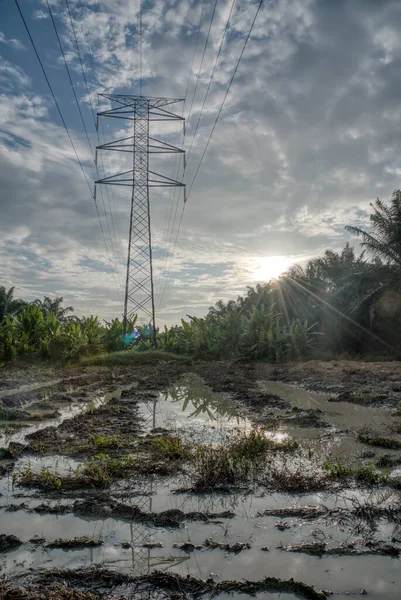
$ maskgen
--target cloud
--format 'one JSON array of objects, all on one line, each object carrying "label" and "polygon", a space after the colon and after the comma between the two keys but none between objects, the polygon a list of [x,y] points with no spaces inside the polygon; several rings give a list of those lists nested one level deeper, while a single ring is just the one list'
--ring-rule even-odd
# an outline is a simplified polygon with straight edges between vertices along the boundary
[{"label": "cloud", "polygon": [[[348,223],[368,225],[369,202],[378,196],[386,200],[399,185],[401,140],[398,136],[401,51],[398,32],[401,22],[398,0],[370,1],[270,0],[262,8],[184,212],[179,237],[172,257],[178,223],[182,210],[182,197],[169,191],[151,191],[151,213],[157,307],[170,272],[158,315],[161,321],[176,322],[185,314],[202,315],[218,298],[231,299],[254,283],[260,259],[270,255],[303,262],[330,247],[337,250],[351,237],[343,229]],[[122,312],[116,276],[112,273],[94,205],[52,101],[32,64],[19,62],[23,53],[16,53],[0,63],[0,83],[7,86],[0,100],[0,177],[2,185],[2,220],[0,224],[0,278],[28,296],[62,292],[80,313],[98,313],[108,318]],[[144,94],[186,98],[184,115],[192,108],[184,144],[190,147],[232,0],[218,3],[201,71],[200,66],[213,6],[206,3],[195,57],[194,50],[203,3],[192,0],[153,0],[144,4],[143,71]],[[75,29],[90,93],[86,89],[65,2],[54,0],[52,5],[93,146],[98,144],[89,100],[97,111],[97,92],[139,93],[139,3],[128,0],[96,0],[72,5]],[[238,0],[185,173],[185,182],[191,183],[258,3]],[[41,40],[40,51],[90,181],[97,177],[65,73],[43,4],[30,21],[34,38]],[[112,233],[113,245],[107,242],[113,265],[117,262],[123,286],[130,203],[129,190],[118,188],[98,194],[98,205],[106,238]],[[98,136],[110,140],[131,134],[130,123],[105,118]],[[130,168],[131,157],[109,152],[103,156],[107,174]],[[172,156],[152,160],[155,169],[173,178],[181,176],[182,168]],[[153,124],[151,132],[173,144],[182,143],[181,128]],[[106,209],[113,206],[114,220],[107,223],[103,213],[103,199]],[[3,28],[6,41],[20,36]]]},{"label": "cloud", "polygon": [[1,30],[0,33],[0,44],[2,44],[10,46],[14,49],[19,50],[25,50],[26,48],[24,44],[19,40],[14,38],[7,38]]}]

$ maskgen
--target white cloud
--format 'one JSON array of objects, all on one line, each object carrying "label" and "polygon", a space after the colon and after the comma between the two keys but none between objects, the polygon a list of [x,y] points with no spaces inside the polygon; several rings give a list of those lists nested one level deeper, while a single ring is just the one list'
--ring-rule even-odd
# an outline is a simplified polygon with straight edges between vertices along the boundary
[{"label": "white cloud", "polygon": [[[151,208],[156,278],[166,274],[170,265],[172,274],[160,312],[160,318],[171,323],[187,313],[203,314],[217,298],[232,299],[254,281],[256,264],[265,256],[304,261],[329,247],[337,250],[350,238],[343,228],[347,223],[367,223],[369,202],[377,196],[386,199],[399,184],[401,142],[397,132],[400,115],[398,66],[401,59],[401,46],[397,37],[400,21],[397,1],[338,3],[315,0],[270,0],[261,11],[184,213],[173,261],[162,257],[173,195],[168,192],[152,193]],[[0,278],[28,294],[61,291],[80,313],[96,312],[108,317],[121,311],[114,277],[110,270],[92,200],[50,97],[43,95],[43,87],[19,66],[17,62],[0,62],[0,82],[8,86],[0,100],[0,175],[3,192],[3,221],[0,226]],[[77,36],[93,102],[98,91],[138,93],[138,3],[130,0],[93,0],[73,5]],[[144,5],[144,92],[150,95],[183,96],[187,85],[202,3],[194,0],[155,0]],[[257,6],[244,0],[237,0],[235,12],[188,165],[185,179],[190,184]],[[57,46],[49,40],[43,56],[79,153],[91,178],[95,177],[85,137],[74,128],[78,118],[68,86]],[[189,147],[232,0],[219,2],[194,101],[185,143]],[[51,1],[79,98],[83,98],[85,116],[93,145],[96,140],[70,22],[62,0]],[[111,200],[116,206],[115,225],[123,275],[130,202],[129,190],[113,189]],[[213,5],[206,4],[202,29],[190,79],[185,111],[188,115]],[[130,135],[129,123],[104,118],[106,139]],[[116,172],[129,168],[131,157],[110,153],[105,159],[107,171]],[[151,129],[174,144],[180,144],[181,132],[164,125]],[[175,178],[176,166],[173,156],[154,163],[155,169]],[[34,14],[38,28],[47,16],[44,6]],[[98,193],[98,203],[103,216],[102,202]],[[180,200],[177,223],[183,208]]]},{"label": "white cloud", "polygon": [[7,38],[1,30],[0,32],[0,44],[3,44],[8,45],[12,47],[17,50],[22,50],[26,49],[26,48],[23,43],[19,40],[14,38]]}]

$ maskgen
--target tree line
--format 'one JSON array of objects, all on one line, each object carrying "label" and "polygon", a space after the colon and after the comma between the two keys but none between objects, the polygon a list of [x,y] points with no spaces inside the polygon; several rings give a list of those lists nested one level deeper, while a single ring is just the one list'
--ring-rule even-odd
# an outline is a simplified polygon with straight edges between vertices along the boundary
[{"label": "tree line", "polygon": [[[166,351],[212,359],[229,359],[238,358],[276,361],[291,359],[323,358],[342,355],[367,355],[397,357],[401,354],[401,190],[395,190],[388,205],[379,199],[371,205],[370,231],[354,226],[346,226],[348,231],[360,237],[361,251],[358,255],[348,242],[340,253],[328,249],[321,257],[310,260],[304,267],[294,265],[278,279],[248,288],[247,294],[229,302],[218,301],[203,318],[187,315],[180,324],[157,332],[157,345]],[[49,297],[29,303],[14,297],[14,288],[0,287],[0,360],[5,361],[27,354],[36,354],[44,358],[74,358],[84,353],[119,350],[123,348],[123,323],[119,318],[103,323],[93,316],[80,319],[72,315],[73,307],[63,307],[63,299]],[[129,330],[136,326],[135,316],[128,325]],[[137,347],[143,349],[150,346],[150,341]]]},{"label": "tree line", "polygon": [[278,279],[248,288],[247,294],[225,303],[221,301],[211,308],[205,318],[190,317],[180,325],[164,331],[164,344],[170,351],[206,354],[218,358],[238,357],[273,360],[367,354],[385,357],[398,357],[401,348],[401,190],[395,190],[389,205],[378,199],[371,204],[370,231],[354,226],[347,226],[346,230],[360,237],[361,251],[358,255],[348,242],[340,253],[328,249],[321,257],[310,260],[304,267],[294,265]]}]

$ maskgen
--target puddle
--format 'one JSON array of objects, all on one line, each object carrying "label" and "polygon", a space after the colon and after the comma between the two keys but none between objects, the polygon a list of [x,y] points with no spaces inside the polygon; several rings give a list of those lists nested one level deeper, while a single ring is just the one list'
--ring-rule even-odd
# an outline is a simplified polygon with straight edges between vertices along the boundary
[{"label": "puddle", "polygon": [[164,428],[178,430],[181,435],[192,440],[207,442],[220,442],[225,440],[229,434],[238,431],[246,433],[251,431],[253,424],[245,414],[244,409],[229,398],[211,391],[195,374],[189,373],[178,384],[171,387],[167,393],[160,393],[158,398],[153,401],[142,403],[140,407],[140,413],[147,423],[145,429],[150,430],[157,428]]},{"label": "puddle", "polygon": [[24,385],[20,387],[11,389],[9,388],[0,391],[0,399],[7,397],[25,393],[58,385],[64,380],[61,379],[58,379],[50,381]]},{"label": "puddle", "polygon": [[[224,519],[219,523],[188,522],[178,530],[169,530],[111,519],[77,518],[70,514],[60,516],[29,514],[24,511],[2,514],[3,533],[13,533],[26,542],[35,534],[50,541],[61,538],[87,535],[96,540],[103,540],[103,545],[97,548],[69,550],[51,549],[29,543],[1,558],[2,570],[19,575],[33,568],[75,568],[97,564],[135,575],[148,573],[155,569],[166,569],[184,576],[191,575],[207,579],[213,573],[217,580],[259,580],[266,576],[274,576],[288,579],[292,577],[323,589],[331,589],[337,592],[337,598],[345,598],[345,592],[360,594],[360,588],[365,588],[372,599],[398,600],[401,587],[401,576],[398,560],[386,557],[318,557],[283,552],[278,546],[287,544],[322,539],[331,542],[340,543],[350,539],[350,531],[333,523],[330,527],[316,519],[310,520],[288,519],[291,528],[280,532],[275,526],[278,517],[260,517],[256,514],[268,506],[317,505],[324,503],[330,506],[350,504],[345,498],[316,494],[294,499],[287,495],[277,494],[260,497],[238,497],[234,500],[223,496],[202,498],[171,494],[167,486],[156,491],[157,503],[150,496],[134,500],[143,510],[152,511],[160,503],[164,509],[173,508],[184,510],[220,510],[230,504],[237,516],[232,519]],[[229,554],[220,550],[203,549],[187,552],[173,546],[190,541],[196,545],[203,545],[206,539],[228,543],[247,541],[251,543],[251,548],[238,554]],[[385,539],[391,536],[394,525],[383,528],[378,537]],[[161,542],[162,548],[144,548],[150,542]],[[278,597],[277,595],[263,594],[258,597]],[[269,552],[261,551],[264,546],[269,546]],[[350,491],[343,495],[350,497],[354,494]]]},{"label": "puddle", "polygon": [[300,409],[316,409],[323,412],[322,419],[329,420],[334,427],[339,430],[372,428],[378,431],[386,431],[392,423],[392,418],[390,413],[382,409],[367,407],[362,406],[345,402],[329,402],[329,396],[310,392],[300,388],[295,388],[286,384],[265,380],[258,383],[262,390],[269,393],[276,394],[282,398],[289,401],[294,406]]},{"label": "puddle", "polygon": [[71,419],[77,415],[94,409],[108,402],[113,398],[120,398],[122,392],[124,388],[120,389],[98,397],[93,398],[90,402],[70,403],[65,407],[62,406],[58,407],[59,416],[52,418],[42,420],[33,424],[20,421],[15,421],[9,422],[22,428],[16,433],[7,434],[6,432],[0,435],[0,441],[3,446],[7,446],[9,443],[14,442],[23,444],[27,443],[25,437],[48,427],[58,427],[63,421]]},{"label": "puddle", "polygon": [[[366,407],[345,402],[328,402],[329,396],[310,392],[306,390],[281,383],[263,380],[258,382],[259,388],[265,392],[277,395],[283,399],[288,401],[295,407],[301,410],[312,410],[323,411],[316,415],[329,424],[331,428],[302,428],[291,426],[291,419],[283,423],[281,429],[295,437],[310,441],[312,445],[316,444],[328,451],[348,456],[370,450],[378,454],[391,454],[398,455],[396,451],[366,445],[359,442],[355,436],[356,432],[365,428],[387,437],[395,421],[390,412],[379,408]],[[275,411],[285,418],[293,416],[286,414],[282,411]],[[401,440],[399,436],[391,434],[392,438]]]}]

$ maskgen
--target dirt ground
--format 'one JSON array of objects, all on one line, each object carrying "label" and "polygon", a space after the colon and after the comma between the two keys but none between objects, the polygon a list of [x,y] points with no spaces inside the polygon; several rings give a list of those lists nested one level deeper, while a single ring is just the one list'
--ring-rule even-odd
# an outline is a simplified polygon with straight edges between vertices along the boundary
[{"label": "dirt ground", "polygon": [[[212,594],[285,592],[291,596],[323,600],[329,571],[324,561],[332,560],[336,570],[344,556],[373,561],[365,569],[370,570],[376,554],[387,561],[385,579],[390,581],[400,576],[391,571],[392,561],[401,554],[401,540],[397,531],[401,526],[398,479],[390,483],[376,470],[381,459],[381,467],[396,468],[400,464],[401,420],[391,439],[357,435],[360,425],[337,427],[335,419],[345,406],[327,403],[346,402],[346,409],[358,414],[378,413],[378,421],[390,418],[397,425],[401,398],[401,362],[311,361],[305,363],[267,363],[160,361],[154,364],[133,364],[129,366],[79,367],[59,370],[31,368],[0,369],[0,421],[3,428],[3,448],[0,448],[0,475],[3,477],[1,515],[10,531],[2,537],[3,564],[15,580],[0,579],[0,599],[195,598]],[[185,391],[185,381],[201,380],[207,410],[217,401],[231,404],[237,424],[244,418],[258,432],[262,423],[271,436],[269,454],[264,455],[263,467],[269,475],[208,489],[193,485],[195,468],[201,481],[202,465],[214,457],[204,446],[200,455],[204,463],[187,456],[189,443],[197,444],[188,434],[179,441],[180,429],[170,428],[145,411],[168,400],[173,410],[172,385]],[[349,464],[334,461],[322,470],[323,451],[314,452],[310,443],[323,439],[336,458],[349,449],[359,459],[369,455],[372,466],[357,464],[359,470],[347,471]],[[290,384],[290,392],[299,395],[303,390],[326,394],[322,401],[325,410],[298,406],[284,392],[289,386],[272,385],[271,382]],[[185,413],[187,401],[190,410],[181,419],[199,416],[197,397],[178,397],[177,412]],[[292,570],[296,552],[298,560],[312,561],[318,577],[316,589],[310,561],[301,573],[305,583],[298,581]],[[326,504],[303,505],[302,494],[324,492],[333,496]],[[349,567],[352,594],[363,594],[359,576]],[[358,486],[376,486],[377,496],[366,500]],[[116,556],[123,564],[131,551],[133,560],[131,572],[120,568]],[[90,568],[81,568],[83,552],[96,557]],[[199,578],[194,566],[191,571],[177,565],[205,564]],[[336,506],[342,488],[349,506]],[[341,592],[342,582],[335,576],[330,585]],[[391,534],[380,532],[377,523],[385,521]],[[349,501],[350,484],[361,494]],[[155,566],[163,565],[163,574],[147,565],[152,557]],[[95,534],[91,523],[98,523],[105,535]],[[277,507],[268,506],[274,491],[277,495]],[[398,598],[389,587],[385,599]],[[270,382],[270,392],[265,391],[261,382]],[[147,564],[137,560],[146,551]],[[260,566],[252,573],[252,562]],[[345,445],[335,446],[338,437]],[[368,583],[374,589],[374,575]],[[6,442],[15,435],[19,441]],[[67,552],[76,562],[68,562]]]},{"label": "dirt ground", "polygon": [[313,391],[326,393],[345,401],[361,404],[378,405],[388,404],[396,407],[401,399],[401,362],[397,361],[387,362],[368,362],[343,360],[345,361],[315,361],[286,363],[278,365],[268,364],[257,364],[254,371],[256,379],[269,379],[291,384]]},{"label": "dirt ground", "polygon": [[388,405],[397,406],[401,399],[401,362],[369,362],[344,360],[345,361],[324,361],[290,362],[281,364],[228,362],[195,362],[191,365],[174,361],[107,368],[81,368],[61,369],[56,371],[33,368],[0,369],[0,398],[4,407],[11,408],[45,396],[43,389],[21,390],[15,395],[14,390],[23,386],[46,385],[51,393],[69,394],[73,397],[79,397],[83,400],[90,394],[100,389],[107,391],[115,390],[118,385],[128,381],[134,380],[142,390],[160,391],[177,381],[184,372],[193,371],[198,375],[215,391],[229,393],[246,404],[250,404],[255,407],[269,405],[279,408],[286,408],[285,404],[280,398],[265,394],[258,390],[256,384],[258,380],[269,380],[283,382],[315,392],[329,394],[333,399],[374,406]]}]

